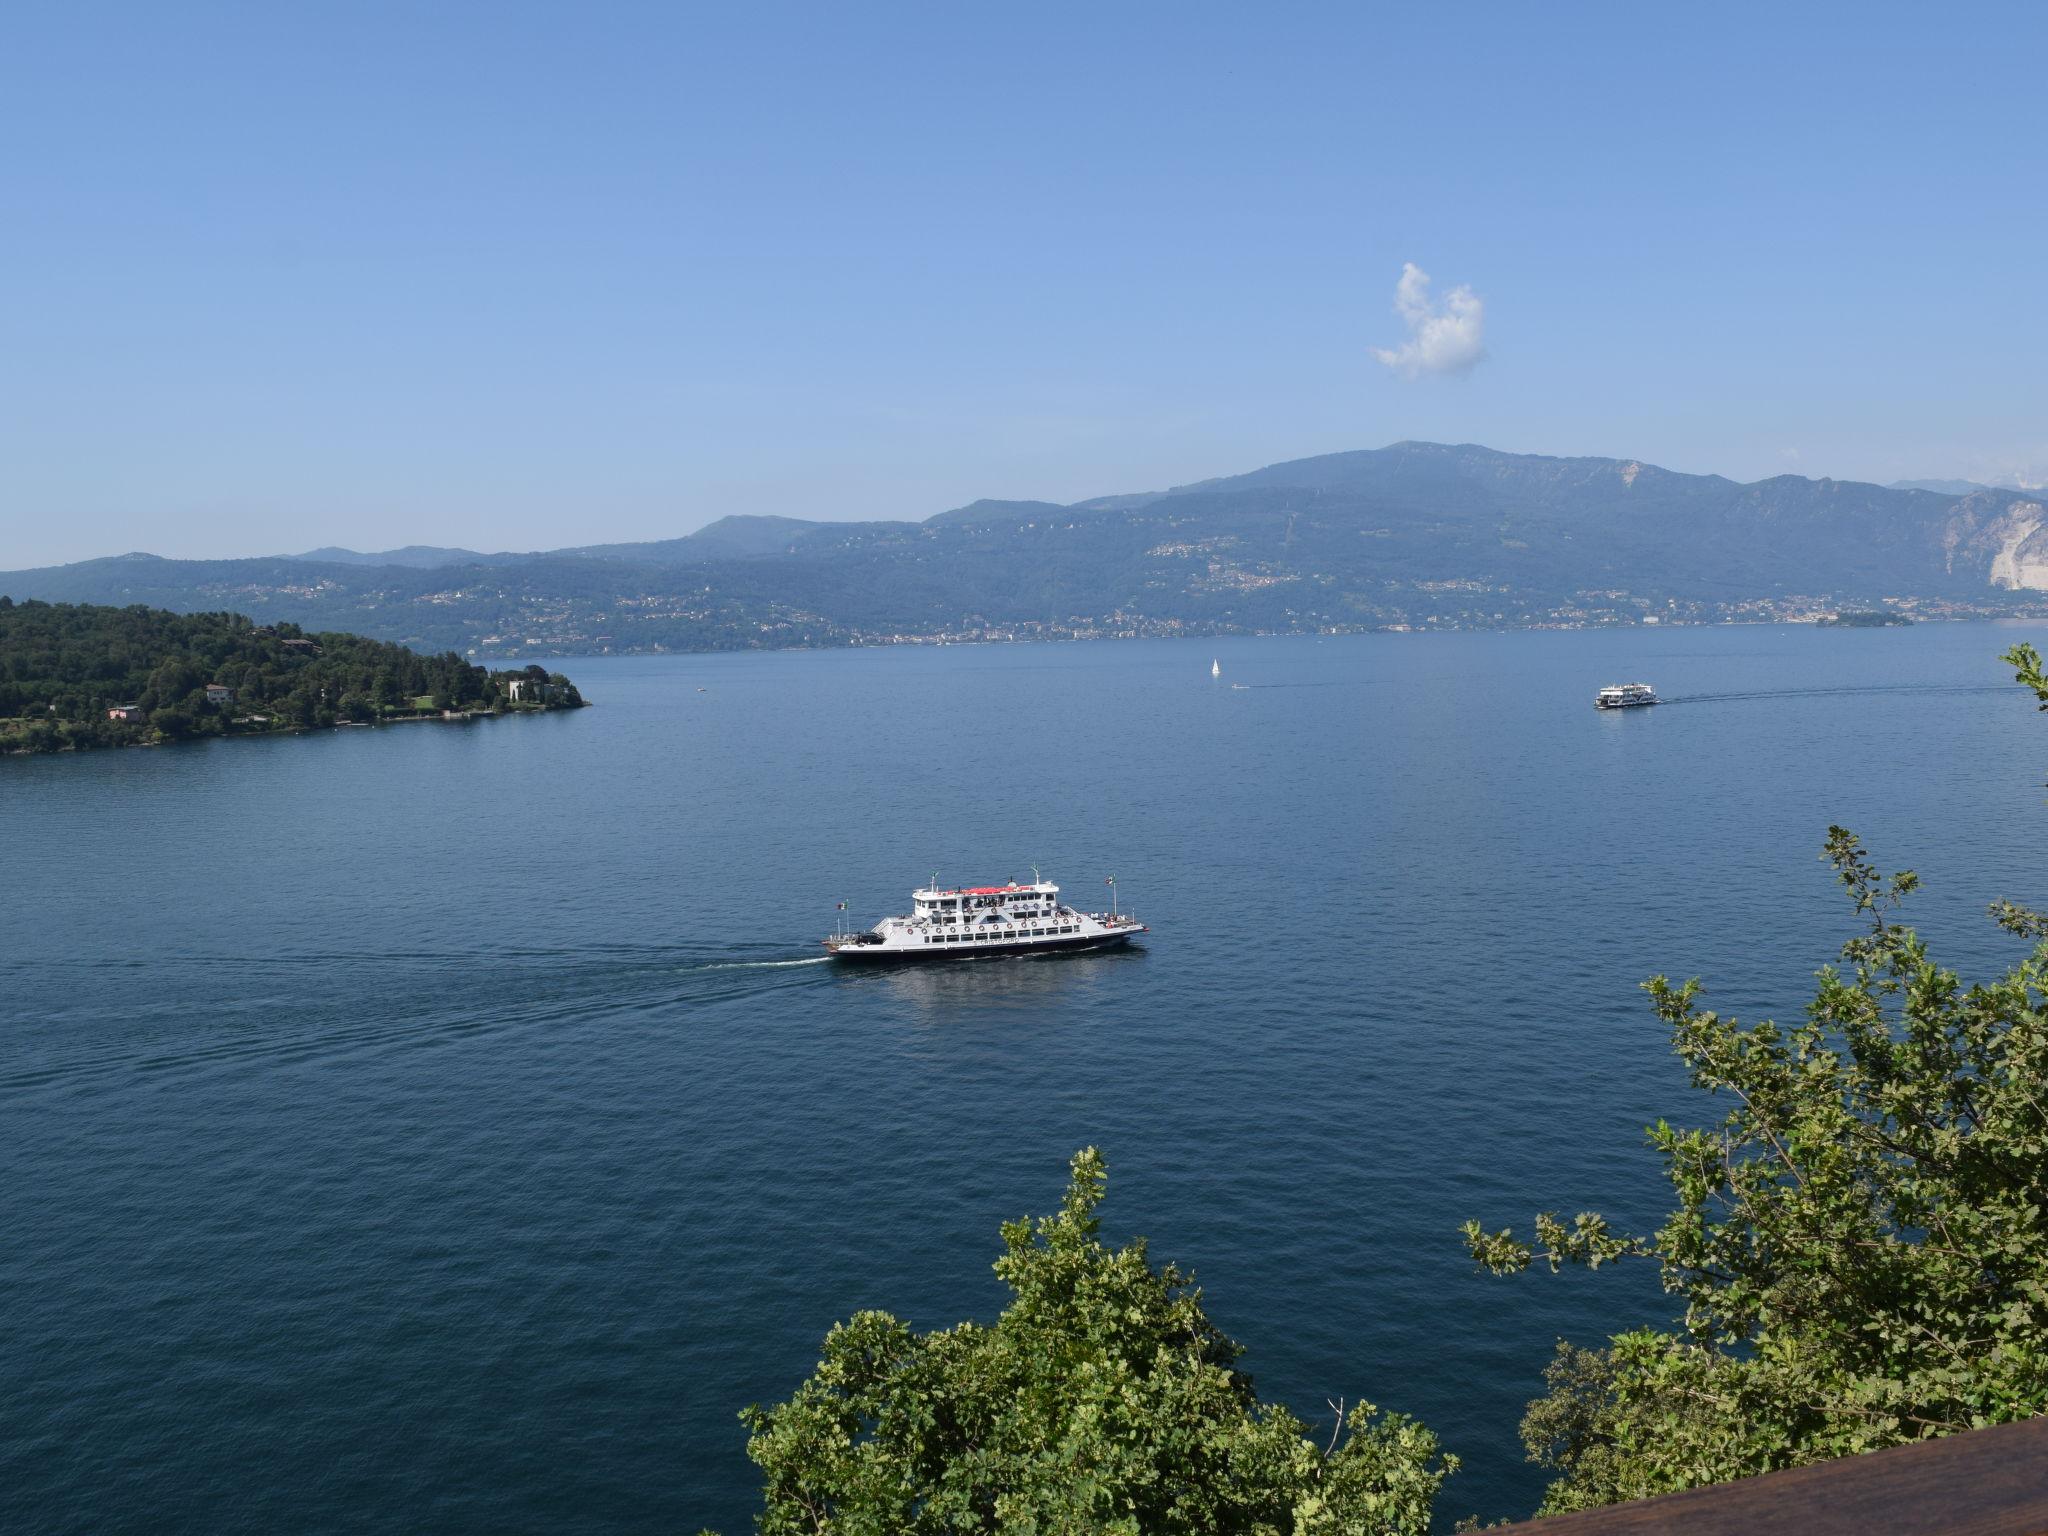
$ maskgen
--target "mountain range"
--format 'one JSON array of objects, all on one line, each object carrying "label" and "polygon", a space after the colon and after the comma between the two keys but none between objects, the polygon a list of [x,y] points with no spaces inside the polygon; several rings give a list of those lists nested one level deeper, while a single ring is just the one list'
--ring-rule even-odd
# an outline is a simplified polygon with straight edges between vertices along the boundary
[{"label": "mountain range", "polygon": [[1748,484],[1621,459],[1508,454],[1477,446],[1407,442],[1292,461],[1171,489],[1071,503],[987,499],[918,521],[839,522],[732,515],[677,539],[498,554],[418,545],[368,554],[331,546],[291,556],[193,562],[133,554],[0,575],[0,592],[16,597],[241,612],[434,648],[507,655],[547,652],[712,649],[997,637],[1579,625],[1803,617],[1835,607],[1892,605],[1925,616],[2048,612],[2048,511],[2039,493],[1953,481],[1887,486],[1785,475]]}]

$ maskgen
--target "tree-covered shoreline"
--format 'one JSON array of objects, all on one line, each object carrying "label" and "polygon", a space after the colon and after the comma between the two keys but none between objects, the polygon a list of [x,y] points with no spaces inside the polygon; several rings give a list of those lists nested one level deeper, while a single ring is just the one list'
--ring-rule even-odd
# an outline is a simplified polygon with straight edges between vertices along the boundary
[{"label": "tree-covered shoreline", "polygon": [[452,653],[422,654],[404,646],[340,632],[309,633],[290,623],[262,624],[232,612],[179,614],[144,606],[114,607],[0,599],[0,752],[33,753],[151,744],[215,736],[265,734],[339,725],[574,708],[585,702],[569,678],[536,665],[495,672]]}]

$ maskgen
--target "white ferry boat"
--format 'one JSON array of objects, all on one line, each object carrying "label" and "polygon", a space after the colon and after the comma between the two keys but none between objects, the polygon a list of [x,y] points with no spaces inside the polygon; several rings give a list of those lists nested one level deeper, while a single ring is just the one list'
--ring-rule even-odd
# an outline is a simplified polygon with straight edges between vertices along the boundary
[{"label": "white ferry boat", "polygon": [[1629,683],[1618,685],[1609,685],[1599,690],[1595,702],[1598,709],[1616,709],[1655,705],[1662,702],[1656,695],[1651,686],[1645,683]]},{"label": "white ferry boat", "polygon": [[1121,945],[1149,930],[1145,924],[1115,909],[1114,877],[1107,882],[1113,895],[1109,913],[1085,913],[1059,902],[1059,886],[1048,881],[942,889],[935,878],[931,886],[913,892],[913,913],[888,917],[867,931],[835,933],[822,941],[831,956],[847,960],[938,959],[980,955],[1080,951]]}]

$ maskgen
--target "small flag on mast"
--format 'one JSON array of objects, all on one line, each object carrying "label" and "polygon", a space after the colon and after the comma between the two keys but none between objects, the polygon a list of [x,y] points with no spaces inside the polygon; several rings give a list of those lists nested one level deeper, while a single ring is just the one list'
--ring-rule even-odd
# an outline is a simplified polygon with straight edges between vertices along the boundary
[{"label": "small flag on mast", "polygon": [[843,911],[847,909],[847,904],[844,900],[837,903],[837,910]]}]

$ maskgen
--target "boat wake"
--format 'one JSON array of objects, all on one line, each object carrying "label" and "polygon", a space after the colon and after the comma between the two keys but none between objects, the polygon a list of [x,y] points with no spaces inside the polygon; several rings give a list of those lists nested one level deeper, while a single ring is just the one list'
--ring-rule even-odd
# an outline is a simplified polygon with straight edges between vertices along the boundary
[{"label": "boat wake", "polygon": [[1668,696],[1659,701],[1661,706],[1774,699],[1899,694],[1970,694],[2014,691],[2008,684],[1893,684],[1889,685],[1854,685],[1814,688],[1775,689]]},{"label": "boat wake", "polygon": [[828,964],[832,958],[829,954],[793,959],[715,962],[685,969],[700,970],[734,970],[787,968]]},{"label": "boat wake", "polygon": [[[541,966],[524,954],[519,965],[461,974],[444,955],[422,956],[429,963],[388,989],[389,1004],[367,1017],[360,1000],[317,979],[308,989],[279,988],[272,965],[263,988],[214,994],[204,1011],[172,1003],[152,1005],[123,989],[98,994],[83,986],[43,1039],[0,1069],[0,1099],[128,1074],[179,1076],[436,1048],[512,1031],[610,1029],[644,1018],[682,1019],[781,990],[817,986],[825,977],[711,976],[707,972],[761,972],[826,966],[828,955],[754,959],[685,958],[639,946],[629,959],[594,945],[578,964],[557,951]],[[11,968],[0,964],[0,996]],[[319,977],[317,966],[297,973]]]},{"label": "boat wake", "polygon": [[1230,686],[1235,690],[1258,691],[1277,689],[1329,688],[1365,687],[1370,685],[1366,680],[1339,679],[1337,680],[1267,683],[1234,683]]}]

